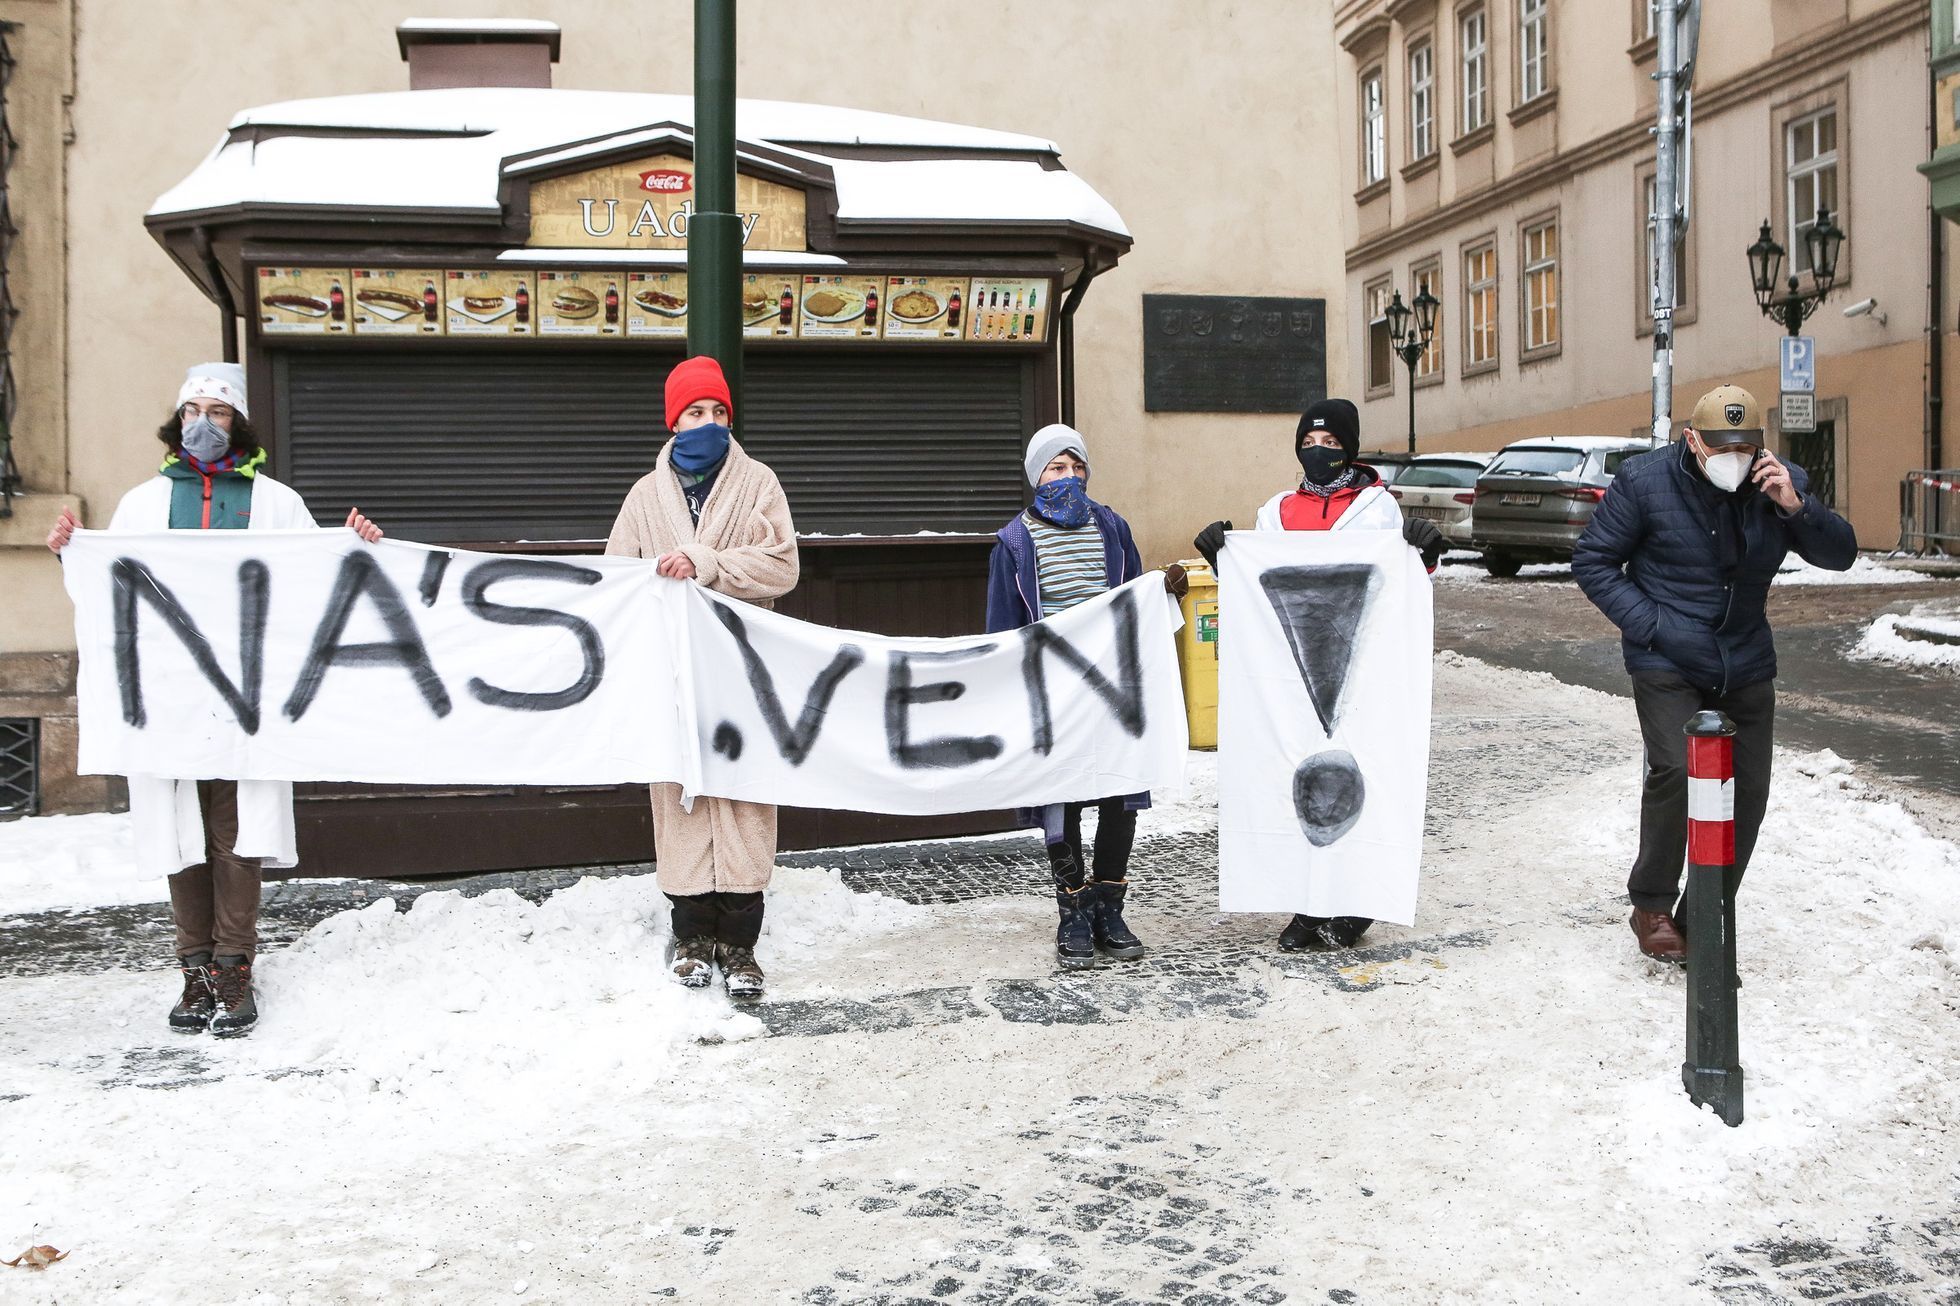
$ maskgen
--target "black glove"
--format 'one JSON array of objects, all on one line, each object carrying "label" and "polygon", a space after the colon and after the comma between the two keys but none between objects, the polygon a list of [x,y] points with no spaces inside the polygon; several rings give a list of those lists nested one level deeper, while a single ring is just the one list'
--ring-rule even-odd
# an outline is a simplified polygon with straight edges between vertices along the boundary
[{"label": "black glove", "polygon": [[1445,539],[1435,522],[1419,518],[1406,518],[1402,526],[1405,542],[1419,551],[1425,568],[1434,570],[1445,548]]},{"label": "black glove", "polygon": [[1181,599],[1187,595],[1189,586],[1187,573],[1181,565],[1173,563],[1164,568],[1164,580],[1166,592],[1172,596]]},{"label": "black glove", "polygon": [[1231,521],[1222,520],[1213,522],[1202,530],[1194,539],[1194,546],[1212,569],[1216,571],[1218,554],[1225,543],[1225,534],[1233,528]]}]

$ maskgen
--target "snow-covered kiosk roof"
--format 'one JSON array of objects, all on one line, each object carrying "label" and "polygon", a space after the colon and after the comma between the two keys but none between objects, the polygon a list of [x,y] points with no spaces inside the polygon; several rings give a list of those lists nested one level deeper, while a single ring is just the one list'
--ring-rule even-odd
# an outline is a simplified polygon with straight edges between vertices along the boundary
[{"label": "snow-covered kiosk roof", "polygon": [[[445,261],[640,265],[683,263],[685,242],[670,231],[672,211],[691,203],[692,99],[674,95],[498,87],[406,91],[293,101],[243,111],[201,164],[153,203],[144,221],[194,281],[219,299],[218,271],[242,303],[254,264],[378,257],[387,249]],[[759,223],[744,260],[755,267],[854,266],[903,252],[906,266],[929,272],[937,259],[975,269],[1004,256],[1050,262],[1065,288],[1114,264],[1131,242],[1122,218],[1088,183],[1063,167],[1056,143],[1038,137],[831,106],[745,99],[737,107],[738,165],[746,204],[789,209]]]}]

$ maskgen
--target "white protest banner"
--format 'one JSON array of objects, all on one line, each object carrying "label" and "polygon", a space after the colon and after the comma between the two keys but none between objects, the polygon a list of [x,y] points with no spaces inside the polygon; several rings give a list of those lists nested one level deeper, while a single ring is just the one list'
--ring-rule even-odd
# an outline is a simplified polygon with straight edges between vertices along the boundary
[{"label": "white protest banner", "polygon": [[1172,636],[1182,620],[1156,572],[1033,626],[995,635],[952,639],[892,638],[807,624],[694,588],[690,634],[703,793],[751,801],[899,814],[929,814],[1089,800],[1155,789],[1180,792],[1188,731]]},{"label": "white protest banner", "polygon": [[692,779],[697,773],[674,688],[686,607],[684,585],[657,579],[642,560],[604,557],[551,558],[481,554],[389,541],[369,546],[347,529],[242,532],[77,533],[63,553],[64,580],[77,612],[81,772],[167,777],[410,783],[578,784]]},{"label": "white protest banner", "polygon": [[1221,910],[1358,916],[1408,925],[1414,922],[1426,798],[1431,681],[1432,594],[1418,556],[1395,530],[1328,532],[1232,532],[1221,554],[1219,756]]}]

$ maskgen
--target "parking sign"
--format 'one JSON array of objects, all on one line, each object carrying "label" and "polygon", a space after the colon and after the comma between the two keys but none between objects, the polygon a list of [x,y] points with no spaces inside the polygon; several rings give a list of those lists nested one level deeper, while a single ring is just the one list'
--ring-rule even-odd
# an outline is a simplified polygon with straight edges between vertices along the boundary
[{"label": "parking sign", "polygon": [[1780,391],[1787,393],[1812,393],[1815,388],[1815,360],[1814,339],[1806,336],[1784,336],[1781,341]]}]

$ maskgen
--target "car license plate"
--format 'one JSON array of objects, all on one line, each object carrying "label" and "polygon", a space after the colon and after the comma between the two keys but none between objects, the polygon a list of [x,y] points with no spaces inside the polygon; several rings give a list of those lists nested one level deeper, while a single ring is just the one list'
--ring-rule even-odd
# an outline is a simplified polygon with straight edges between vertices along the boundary
[{"label": "car license plate", "polygon": [[1540,504],[1543,495],[1536,493],[1529,493],[1507,492],[1500,495],[1500,504],[1507,506],[1536,506]]},{"label": "car license plate", "polygon": [[1407,515],[1417,518],[1435,521],[1449,520],[1449,510],[1439,508],[1415,506],[1411,506],[1404,509]]}]

